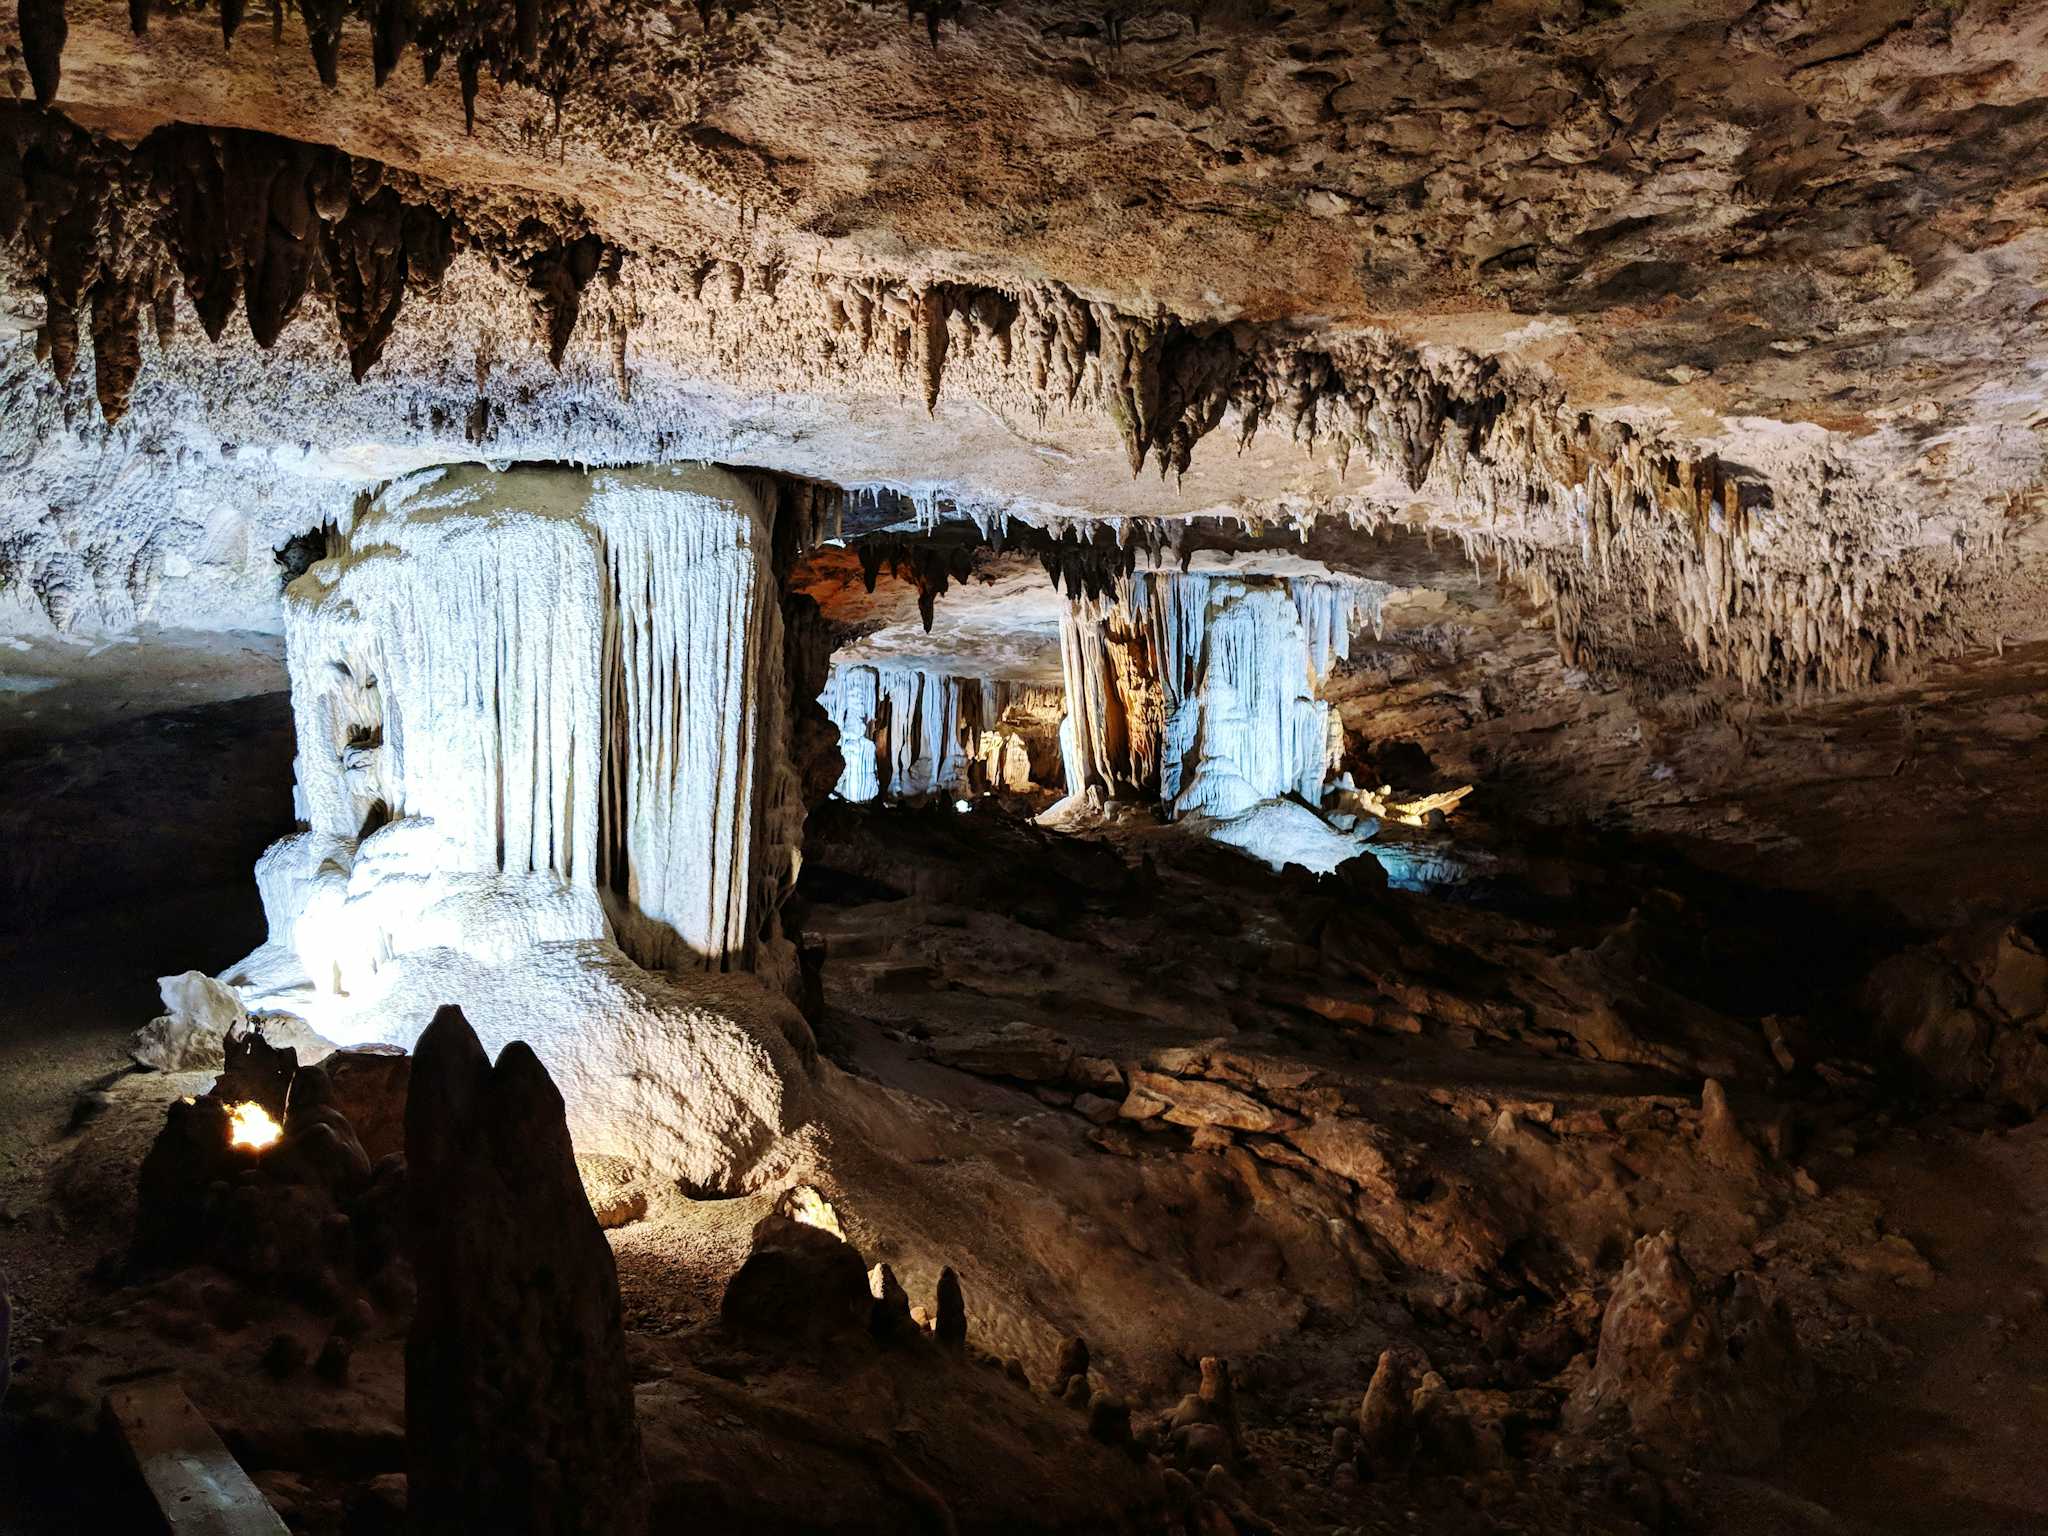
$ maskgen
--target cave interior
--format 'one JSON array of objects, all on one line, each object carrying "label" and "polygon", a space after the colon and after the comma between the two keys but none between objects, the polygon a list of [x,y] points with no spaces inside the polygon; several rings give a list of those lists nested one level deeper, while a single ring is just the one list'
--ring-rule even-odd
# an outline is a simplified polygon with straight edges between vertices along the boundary
[{"label": "cave interior", "polygon": [[2033,0],[1407,0],[1080,5],[1072,0],[297,0],[20,0],[0,32],[0,938],[0,1533],[641,1536],[645,1533],[1774,1533],[2001,1536],[2048,1526],[2048,521],[2048,12]]}]

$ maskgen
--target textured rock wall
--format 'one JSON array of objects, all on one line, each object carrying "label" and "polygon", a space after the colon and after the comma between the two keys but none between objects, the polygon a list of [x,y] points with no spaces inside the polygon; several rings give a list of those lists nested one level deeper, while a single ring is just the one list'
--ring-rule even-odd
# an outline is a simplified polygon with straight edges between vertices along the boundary
[{"label": "textured rock wall", "polygon": [[[68,317],[104,308],[112,401],[145,413],[130,431],[52,420],[52,391],[19,377],[25,424],[0,578],[53,624],[122,624],[151,611],[172,560],[207,548],[150,509],[81,504],[81,459],[182,483],[237,439],[261,448],[257,476],[300,471],[300,516],[407,462],[478,454],[614,462],[689,457],[771,463],[847,485],[891,485],[987,520],[1017,516],[1054,532],[1083,517],[1184,519],[1195,509],[1254,523],[1383,522],[1419,510],[1547,607],[1566,656],[1621,668],[1676,633],[1695,669],[1763,689],[1843,688],[1894,675],[1920,655],[2031,625],[2033,609],[1998,603],[2015,562],[2008,535],[2031,524],[2037,455],[2028,436],[1973,425],[1930,447],[1917,423],[1887,419],[1855,442],[1814,426],[1574,406],[1558,371],[1504,352],[1411,344],[1386,330],[1134,310],[1054,282],[977,283],[660,253],[604,242],[574,206],[499,199],[286,139],[222,140],[167,129],[132,149],[15,111],[5,118],[21,221],[8,250],[21,319],[60,376],[93,337],[72,343]],[[182,316],[219,335],[238,294],[257,350],[196,355]],[[287,347],[299,379],[289,400],[248,399],[251,361]],[[197,412],[213,419],[212,444],[161,448]],[[345,453],[276,454],[340,430]],[[346,387],[383,347],[363,397]],[[1173,472],[1170,484],[1129,478],[1143,467]],[[337,408],[309,432],[316,395]],[[281,223],[246,209],[275,196]],[[130,308],[168,321],[147,334]]]}]

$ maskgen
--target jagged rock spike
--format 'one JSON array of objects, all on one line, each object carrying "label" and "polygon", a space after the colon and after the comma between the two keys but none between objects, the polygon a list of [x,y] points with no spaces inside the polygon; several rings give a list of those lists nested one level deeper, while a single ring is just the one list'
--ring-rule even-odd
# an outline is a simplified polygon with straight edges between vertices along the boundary
[{"label": "jagged rock spike", "polygon": [[49,108],[57,96],[61,75],[61,60],[68,34],[64,0],[19,0],[17,15],[22,54],[31,80],[37,106]]},{"label": "jagged rock spike", "polygon": [[967,1333],[967,1323],[962,1288],[956,1272],[950,1267],[944,1267],[939,1276],[936,1293],[935,1335],[941,1344],[954,1350],[964,1350]]},{"label": "jagged rock spike", "polygon": [[480,57],[474,48],[466,48],[458,55],[457,62],[464,109],[466,134],[473,136],[476,123],[475,103],[478,92]]},{"label": "jagged rock spike", "polygon": [[506,1046],[494,1067],[459,1008],[442,1007],[416,1044],[405,1115],[406,1187],[413,1228],[418,1300],[406,1348],[408,1528],[428,1536],[450,1536],[484,1527],[510,1533],[643,1532],[647,1521],[645,1487],[614,1260],[580,1185],[561,1096],[535,1054],[521,1042]]}]

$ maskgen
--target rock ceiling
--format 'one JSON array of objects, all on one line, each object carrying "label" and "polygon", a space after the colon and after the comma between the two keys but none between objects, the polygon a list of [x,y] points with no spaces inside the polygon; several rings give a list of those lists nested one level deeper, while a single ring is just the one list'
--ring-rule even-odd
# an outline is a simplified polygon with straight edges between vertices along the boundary
[{"label": "rock ceiling", "polygon": [[241,612],[270,541],[342,512],[368,480],[446,458],[715,459],[906,490],[927,503],[1054,524],[1084,516],[1422,523],[1451,532],[1550,611],[1568,659],[1625,664],[1653,629],[1709,674],[1785,690],[1865,684],[1926,653],[2040,629],[2033,527],[2039,478],[2048,6],[1853,3],[1109,7],[912,0],[910,13],[852,5],[309,3],[301,13],[26,0],[6,61],[19,104],[0,115],[0,212],[12,345],[0,362],[11,486],[0,494],[0,588],[62,625]]}]

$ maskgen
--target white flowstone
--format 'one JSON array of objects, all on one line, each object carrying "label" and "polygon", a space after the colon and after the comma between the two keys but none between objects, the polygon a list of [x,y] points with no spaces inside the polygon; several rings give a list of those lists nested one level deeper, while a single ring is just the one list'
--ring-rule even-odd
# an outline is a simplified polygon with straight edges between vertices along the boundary
[{"label": "white flowstone", "polygon": [[1172,800],[1176,815],[1203,814],[1223,819],[1238,816],[1259,802],[1295,794],[1312,806],[1320,804],[1329,762],[1328,704],[1313,696],[1309,645],[1290,593],[1279,587],[1221,580],[1210,582],[1198,681],[1189,698],[1194,706],[1193,733],[1185,761],[1193,759],[1186,781]]},{"label": "white flowstone", "polygon": [[225,977],[247,1004],[293,1012],[333,1041],[412,1044],[441,1003],[459,1002],[492,1053],[516,1038],[532,1045],[563,1090],[580,1150],[626,1156],[704,1189],[738,1187],[793,1119],[787,1093],[805,1027],[783,999],[756,979],[702,974],[785,963],[774,914],[794,879],[802,809],[789,764],[780,598],[768,566],[769,512],[755,487],[721,470],[685,466],[585,476],[561,470],[438,470],[394,485],[341,532],[341,547],[291,585],[286,598],[287,656],[298,741],[297,804],[306,829],[267,850],[256,870],[271,941]]},{"label": "white flowstone", "polygon": [[964,792],[991,784],[1017,788],[1029,783],[1028,754],[1015,738],[996,741],[997,729],[1012,702],[1044,691],[1001,679],[956,675],[935,667],[835,659],[820,701],[839,729],[843,770],[834,792],[852,802]]},{"label": "white flowstone", "polygon": [[1278,867],[1292,861],[1324,872],[1360,852],[1378,825],[1369,821],[1340,830],[1317,813],[1342,754],[1342,724],[1318,694],[1324,675],[1349,652],[1352,633],[1363,622],[1377,626],[1389,589],[1292,556],[1226,556],[1203,551],[1186,572],[1142,565],[1105,602],[1074,598],[1062,628],[1062,655],[1069,707],[1060,735],[1070,800],[1055,808],[1063,822],[1085,794],[1157,796],[1177,816],[1207,818],[1219,824],[1211,832]]},{"label": "white flowstone", "polygon": [[[800,813],[785,759],[780,619],[759,498],[733,475],[694,467],[582,476],[552,471],[441,470],[392,487],[345,533],[346,547],[293,584],[286,602],[288,660],[298,738],[298,809],[320,851],[267,879],[337,886],[355,903],[371,888],[457,875],[542,876],[601,900],[626,951],[650,966],[746,964],[765,910],[791,878]],[[375,906],[409,925],[429,899],[418,892],[380,895]],[[355,964],[372,963],[389,940],[351,922]],[[595,903],[584,903],[581,927],[595,937]],[[388,822],[413,825],[369,841]]]}]

